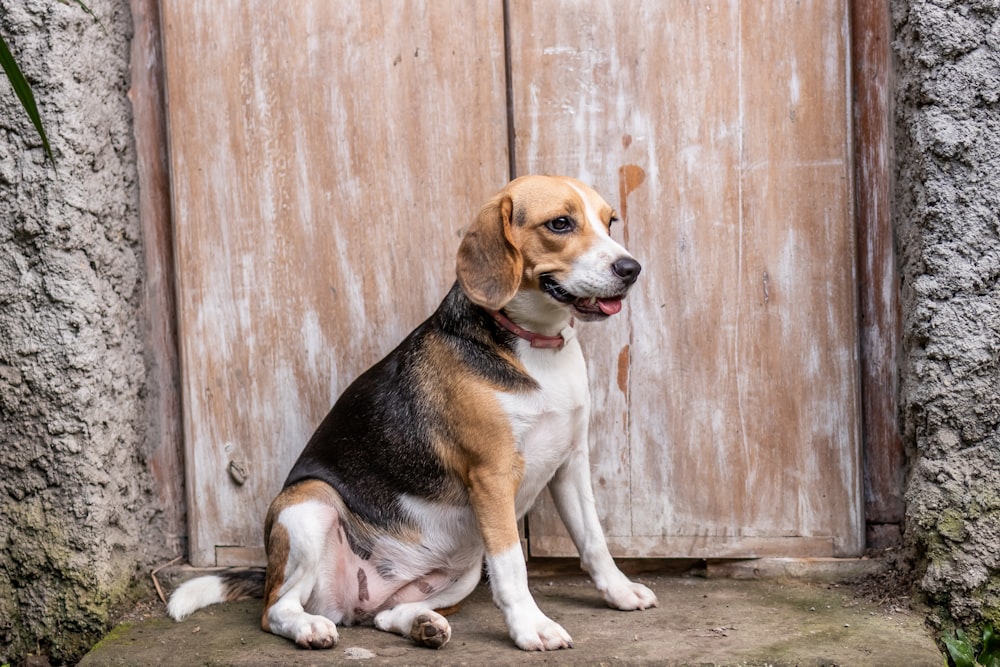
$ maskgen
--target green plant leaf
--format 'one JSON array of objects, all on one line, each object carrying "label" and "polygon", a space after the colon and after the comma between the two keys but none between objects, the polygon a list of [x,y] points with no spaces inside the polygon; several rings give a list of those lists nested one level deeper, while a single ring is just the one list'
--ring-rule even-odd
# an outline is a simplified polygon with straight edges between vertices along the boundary
[{"label": "green plant leaf", "polygon": [[992,625],[988,625],[983,629],[982,644],[982,649],[977,660],[983,667],[1000,667],[1000,636],[994,630]]},{"label": "green plant leaf", "polygon": [[976,667],[976,660],[974,648],[963,630],[958,629],[955,637],[942,636],[942,640],[946,647],[956,667]]},{"label": "green plant leaf", "polygon": [[2,36],[0,36],[0,64],[21,104],[35,128],[42,142],[44,150],[50,162],[55,166],[55,162],[48,139],[45,133],[31,87],[25,78]]}]

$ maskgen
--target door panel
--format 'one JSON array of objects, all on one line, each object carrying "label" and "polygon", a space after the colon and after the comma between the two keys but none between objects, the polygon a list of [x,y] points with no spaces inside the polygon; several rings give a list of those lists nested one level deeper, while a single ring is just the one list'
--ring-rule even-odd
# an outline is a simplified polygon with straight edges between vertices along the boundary
[{"label": "door panel", "polygon": [[262,562],[263,515],[299,452],[336,397],[354,377],[387,352],[436,307],[454,280],[454,258],[461,232],[484,199],[501,186],[508,175],[502,13],[499,2],[453,3],[443,12],[437,3],[383,1],[274,3],[227,0],[208,3],[165,0],[163,9],[180,312],[191,559],[196,566]]},{"label": "door panel", "polygon": [[[595,393],[591,455],[598,503],[615,552],[622,556],[711,557],[856,555],[862,547],[863,520],[859,501],[857,342],[846,69],[847,17],[844,3],[592,3],[515,3],[511,20],[517,172],[566,172],[596,183],[601,192],[617,194],[628,244],[645,268],[628,301],[627,319],[580,327]],[[574,551],[548,500],[529,519],[532,555],[571,555]]]}]

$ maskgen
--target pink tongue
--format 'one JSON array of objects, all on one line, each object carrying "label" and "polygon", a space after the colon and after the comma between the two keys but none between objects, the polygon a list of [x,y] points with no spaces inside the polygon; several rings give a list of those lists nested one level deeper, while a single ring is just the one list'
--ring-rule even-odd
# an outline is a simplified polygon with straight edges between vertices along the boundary
[{"label": "pink tongue", "polygon": [[602,312],[606,315],[614,315],[621,311],[622,307],[622,300],[619,298],[615,298],[611,299],[598,299],[596,303]]}]

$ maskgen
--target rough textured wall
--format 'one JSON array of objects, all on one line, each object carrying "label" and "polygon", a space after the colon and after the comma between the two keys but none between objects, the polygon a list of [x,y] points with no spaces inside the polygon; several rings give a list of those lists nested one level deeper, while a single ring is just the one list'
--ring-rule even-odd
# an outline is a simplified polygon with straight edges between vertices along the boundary
[{"label": "rough textured wall", "polygon": [[58,173],[45,163],[35,132],[20,109],[5,78],[0,78],[0,449],[0,665],[41,650],[56,662],[74,659],[106,626],[111,608],[126,597],[138,579],[139,569],[158,557],[157,517],[151,509],[152,490],[144,459],[144,365],[140,327],[141,265],[135,160],[127,89],[130,22],[127,0],[87,0],[101,26],[74,4],[45,0],[0,0],[0,29],[33,86],[57,158]]},{"label": "rough textured wall", "polygon": [[943,616],[967,624],[989,619],[1000,628],[1000,284],[1000,3],[996,0],[892,0],[898,82],[896,105],[897,194],[895,217],[903,283],[904,351],[901,394],[903,427],[913,463],[907,494],[909,534],[927,557],[922,586]]}]

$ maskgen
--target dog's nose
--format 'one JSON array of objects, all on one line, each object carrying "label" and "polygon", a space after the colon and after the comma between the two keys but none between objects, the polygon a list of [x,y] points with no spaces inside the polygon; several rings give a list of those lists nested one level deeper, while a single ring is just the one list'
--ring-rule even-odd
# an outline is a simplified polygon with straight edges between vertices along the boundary
[{"label": "dog's nose", "polygon": [[620,259],[613,263],[611,267],[614,273],[625,283],[629,285],[635,282],[641,270],[641,265],[633,258],[628,257]]}]

